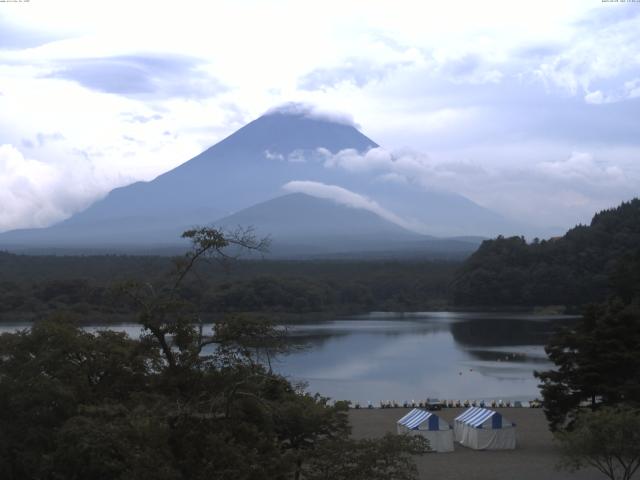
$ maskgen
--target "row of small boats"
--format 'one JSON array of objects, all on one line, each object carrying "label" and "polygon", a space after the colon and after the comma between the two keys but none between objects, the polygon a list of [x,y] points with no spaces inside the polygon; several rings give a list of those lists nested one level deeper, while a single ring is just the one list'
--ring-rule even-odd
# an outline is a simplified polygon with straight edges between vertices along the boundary
[{"label": "row of small boats", "polygon": [[358,409],[363,408],[383,408],[424,408],[428,410],[440,410],[444,408],[468,408],[472,407],[493,408],[542,408],[542,401],[538,399],[534,399],[530,401],[492,400],[449,400],[427,399],[426,400],[417,402],[411,401],[398,402],[394,400],[386,400],[380,401],[377,407],[371,402],[367,402],[364,406],[358,402],[353,403],[354,408]]}]

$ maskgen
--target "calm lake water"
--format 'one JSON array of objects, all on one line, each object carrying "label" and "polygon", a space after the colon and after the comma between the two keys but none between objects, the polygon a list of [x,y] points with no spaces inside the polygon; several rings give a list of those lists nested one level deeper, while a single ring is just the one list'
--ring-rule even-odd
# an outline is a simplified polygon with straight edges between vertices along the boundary
[{"label": "calm lake water", "polygon": [[[422,313],[377,313],[303,325],[289,325],[288,330],[294,341],[307,343],[307,348],[278,358],[273,367],[292,381],[308,381],[308,390],[334,398],[377,404],[380,400],[419,401],[429,397],[444,399],[461,399],[530,400],[539,396],[537,382],[532,372],[551,368],[543,347],[554,327],[574,322],[576,317],[483,313],[426,312]],[[122,324],[110,327],[136,337],[140,332],[139,325]],[[0,332],[12,331],[29,325],[0,325]],[[103,324],[87,327],[92,331],[106,328]]]}]

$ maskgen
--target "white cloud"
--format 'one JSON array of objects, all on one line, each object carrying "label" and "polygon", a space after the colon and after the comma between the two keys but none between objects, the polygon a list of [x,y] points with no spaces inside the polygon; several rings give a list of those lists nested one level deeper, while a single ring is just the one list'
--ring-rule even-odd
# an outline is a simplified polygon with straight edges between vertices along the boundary
[{"label": "white cloud", "polygon": [[330,169],[337,168],[356,174],[360,174],[372,172],[377,173],[379,179],[384,180],[405,183],[409,182],[421,185],[426,188],[441,189],[441,179],[462,173],[468,174],[476,172],[480,167],[468,165],[463,169],[461,163],[436,162],[427,155],[407,148],[398,150],[392,152],[381,147],[376,147],[364,152],[359,152],[353,149],[346,149],[333,154],[326,149],[322,148],[317,149],[317,153],[325,167]]},{"label": "white cloud", "polygon": [[600,90],[595,90],[597,91],[590,92],[585,95],[584,98],[587,103],[594,104],[600,104],[605,103],[605,98],[603,94]]},{"label": "white cloud", "polygon": [[277,160],[281,161],[285,160],[285,156],[281,154],[276,152],[272,152],[269,150],[265,150],[264,154],[266,159],[273,160]]},{"label": "white cloud", "polygon": [[359,152],[354,149],[346,149],[333,154],[327,149],[318,147],[317,152],[326,168],[338,167],[353,172],[369,171],[379,169],[387,169],[391,168],[394,161],[390,152],[380,147],[370,149],[364,153]]},{"label": "white cloud", "polygon": [[15,147],[8,144],[0,145],[0,231],[22,227],[47,226],[51,221],[61,220],[96,198],[96,191],[102,190],[96,183],[87,183],[90,177],[85,170],[86,164],[61,166],[48,164],[37,160],[27,158]]},{"label": "white cloud", "polygon": [[[536,70],[536,75],[548,84],[558,86],[573,95],[585,93],[585,101],[591,103],[605,103],[622,100],[628,98],[621,94],[620,90],[624,83],[622,79],[631,72],[637,73],[640,68],[640,53],[635,41],[640,24],[640,17],[636,9],[628,9],[629,5],[620,5],[621,9],[616,16],[607,15],[607,6],[598,10],[594,9],[585,16],[583,20],[575,23],[575,30],[564,46],[542,62]],[[594,90],[592,85],[605,82],[609,91]]]},{"label": "white cloud", "polygon": [[281,153],[274,152],[267,150],[263,153],[268,160],[285,161],[292,163],[306,163],[306,158],[305,151],[300,149],[289,152],[286,156]]},{"label": "white cloud", "polygon": [[[179,8],[174,4],[141,0],[134,3],[116,0],[102,3],[62,0],[31,3],[28,8],[3,9],[0,56],[0,143],[23,147],[25,157],[50,166],[79,162],[77,184],[92,186],[94,199],[127,182],[150,179],[187,160],[275,105],[303,115],[354,125],[353,114],[367,135],[393,152],[373,151],[362,157],[347,151],[326,161],[333,167],[356,173],[372,170],[380,182],[419,182],[424,186],[458,191],[483,204],[520,216],[528,203],[538,221],[565,223],[585,211],[564,208],[568,199],[585,198],[591,209],[629,194],[628,182],[614,194],[616,168],[632,180],[640,141],[636,102],[640,95],[640,48],[636,40],[640,19],[636,5],[611,5],[577,0],[518,3],[502,0],[424,3],[416,16],[415,2],[347,2],[331,0],[315,5],[288,0],[270,2],[192,1]],[[63,209],[53,194],[39,215],[21,214],[24,203],[3,203],[4,227],[46,224],[87,204],[84,196]],[[596,169],[590,178],[576,176],[577,165],[534,167],[542,163],[563,163],[575,151],[591,152]],[[550,195],[545,182],[550,178],[567,191],[571,180],[577,183],[565,197]],[[429,152],[429,156],[395,150],[404,145]],[[49,185],[47,178],[35,176],[30,185]],[[543,213],[534,208],[542,198],[550,207]],[[38,134],[57,134],[64,138],[39,140]],[[610,153],[626,149],[630,156],[625,160]],[[5,171],[3,181],[7,183],[19,173]],[[602,174],[606,184],[598,189],[594,182]],[[45,203],[47,187],[38,190]]]},{"label": "white cloud", "polygon": [[623,171],[619,166],[602,164],[595,161],[593,155],[587,152],[572,152],[568,159],[552,162],[542,162],[534,167],[543,175],[548,179],[574,183],[579,182],[586,184],[602,186],[609,185],[616,187],[627,185],[628,180]]},{"label": "white cloud", "polygon": [[612,89],[606,94],[599,90],[589,92],[584,96],[584,100],[588,103],[597,105],[613,103],[638,98],[640,97],[640,78],[636,78],[632,80],[624,82],[624,86]]},{"label": "white cloud", "polygon": [[626,95],[629,99],[638,98],[640,97],[640,78],[635,78],[635,79],[625,82],[624,86]]},{"label": "white cloud", "polygon": [[455,56],[452,58],[436,58],[434,67],[454,83],[463,84],[471,84],[500,83],[505,75],[495,66],[493,61],[478,54],[465,53],[461,56]]},{"label": "white cloud", "polygon": [[[379,64],[370,60],[366,59],[351,58],[346,60],[340,65],[327,68],[321,68],[315,69],[305,75],[299,80],[298,85],[302,90],[326,90],[339,87],[344,84],[350,84],[357,87],[363,87],[373,82],[378,82],[383,80],[394,72],[395,70],[412,65],[416,59],[414,58],[397,58],[388,63],[383,63]],[[407,53],[420,55],[420,54],[408,48],[403,54]]]},{"label": "white cloud", "polygon": [[330,185],[319,182],[311,181],[290,181],[282,187],[285,191],[302,193],[319,198],[328,199],[340,204],[354,208],[370,211],[391,222],[409,230],[419,232],[424,232],[425,228],[423,225],[408,221],[397,215],[391,211],[381,206],[375,201],[365,196],[335,185]]},{"label": "white cloud", "polygon": [[325,109],[319,106],[310,103],[300,102],[288,102],[281,105],[268,109],[265,113],[265,115],[275,114],[279,113],[291,115],[298,115],[307,118],[332,122],[360,128],[358,124],[356,124],[352,116],[348,113],[336,110]]},{"label": "white cloud", "polygon": [[391,172],[389,173],[385,173],[376,177],[376,181],[384,183],[389,183],[404,184],[408,183],[406,177],[395,172]]},{"label": "white cloud", "polygon": [[[497,159],[493,164],[483,164],[476,161],[443,158],[439,159],[408,149],[391,152],[379,147],[362,153],[351,150],[345,150],[332,154],[325,149],[318,150],[326,168],[343,170],[366,179],[368,174],[374,175],[374,182],[410,183],[428,190],[442,190],[460,193],[478,203],[515,219],[527,218],[527,223],[543,226],[569,227],[581,221],[587,221],[595,211],[614,205],[637,194],[637,187],[640,183],[640,150],[624,150],[618,153],[600,150],[596,153],[573,151],[563,157],[562,148],[555,146],[547,151],[541,148],[537,152],[537,157],[527,163],[515,163],[511,161],[513,152],[506,151],[504,160]],[[485,152],[478,151],[470,153],[483,157]],[[527,145],[523,151],[533,148]]]},{"label": "white cloud", "polygon": [[306,162],[306,158],[305,153],[303,150],[294,150],[293,152],[289,153],[286,160],[292,163],[304,163]]}]

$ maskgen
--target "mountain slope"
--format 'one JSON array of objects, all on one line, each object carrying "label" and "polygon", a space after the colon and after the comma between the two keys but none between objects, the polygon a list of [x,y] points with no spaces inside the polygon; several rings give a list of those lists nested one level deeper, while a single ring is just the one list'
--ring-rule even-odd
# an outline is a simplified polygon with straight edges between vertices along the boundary
[{"label": "mountain slope", "polygon": [[279,256],[294,254],[323,254],[356,251],[387,250],[396,248],[401,244],[406,244],[426,238],[421,235],[409,231],[382,218],[372,212],[343,205],[327,199],[319,199],[299,192],[282,196],[256,205],[219,220],[214,223],[225,229],[232,229],[239,226],[252,226],[258,236],[269,235],[272,241],[270,250],[272,255]]},{"label": "mountain slope", "polygon": [[331,200],[316,198],[306,194],[294,193],[275,198],[251,207],[214,222],[216,226],[230,230],[239,227],[251,226],[258,237],[268,235],[272,241],[268,257],[307,257],[368,256],[420,256],[432,258],[461,258],[471,254],[479,245],[480,239],[437,238],[418,234],[395,224],[370,211],[351,207]]},{"label": "mountain slope", "polygon": [[139,182],[112,191],[107,197],[65,222],[78,223],[110,218],[137,216],[168,216],[180,218],[186,212],[194,212],[205,209],[212,215],[209,221],[281,194],[280,187],[296,176],[313,174],[311,165],[267,158],[267,152],[293,152],[297,150],[311,150],[327,144],[333,151],[351,148],[363,151],[377,145],[352,126],[296,115],[274,113],[254,120],[228,137],[187,162],[159,176],[151,182]]},{"label": "mountain slope", "polygon": [[322,199],[299,193],[292,193],[258,204],[216,221],[215,224],[228,228],[240,225],[252,225],[258,232],[263,232],[280,239],[311,239],[315,237],[329,237],[343,235],[347,232],[351,235],[374,236],[405,240],[422,238],[422,236],[409,231],[382,218],[372,212],[343,205],[331,200]]},{"label": "mountain slope", "polygon": [[[282,187],[292,181],[311,181],[321,185],[337,186],[365,197],[413,224],[423,225],[419,232],[443,236],[460,235],[489,235],[522,231],[519,226],[459,195],[425,190],[417,186],[381,183],[375,172],[354,172],[339,168],[329,168],[317,149],[335,153],[348,148],[362,153],[378,145],[351,125],[309,115],[303,112],[275,111],[256,119],[196,157],[149,182],[139,182],[114,190],[87,209],[60,223],[47,228],[16,231],[0,235],[0,246],[6,248],[53,247],[86,247],[176,245],[181,231],[196,224],[210,224],[215,220],[282,195]],[[332,235],[347,236],[352,225],[344,221],[341,233],[334,227]]]}]

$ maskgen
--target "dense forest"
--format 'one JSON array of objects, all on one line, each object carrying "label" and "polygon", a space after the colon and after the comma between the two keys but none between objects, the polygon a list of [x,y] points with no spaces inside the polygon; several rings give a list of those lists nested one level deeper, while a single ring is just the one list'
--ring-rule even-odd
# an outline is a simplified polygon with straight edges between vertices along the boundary
[{"label": "dense forest", "polygon": [[579,322],[556,332],[547,342],[546,351],[556,368],[536,374],[541,381],[541,390],[545,403],[545,412],[552,428],[562,428],[579,413],[580,405],[587,401],[594,406],[604,404],[612,406],[626,404],[640,407],[640,252],[627,258],[621,268],[617,270],[612,286],[613,292],[606,301],[588,306]]},{"label": "dense forest", "polygon": [[[640,200],[636,199],[614,208],[597,213],[589,226],[580,225],[570,230],[562,237],[528,242],[522,237],[501,237],[483,242],[479,249],[463,263],[454,261],[415,259],[358,260],[354,259],[303,261],[240,259],[218,263],[203,263],[194,268],[194,275],[183,284],[181,294],[197,304],[205,317],[228,313],[256,312],[289,320],[312,314],[330,315],[359,313],[373,310],[390,311],[416,311],[432,309],[477,307],[514,308],[555,305],[578,308],[588,303],[603,301],[615,289],[620,292],[625,286],[613,285],[638,251],[640,243]],[[162,256],[100,255],[88,256],[22,255],[0,252],[0,321],[28,321],[62,311],[89,322],[129,321],[133,309],[122,293],[123,286],[132,281],[163,282],[175,269],[175,258]]]},{"label": "dense forest", "polygon": [[[198,304],[204,315],[233,312],[259,312],[266,314],[298,316],[302,314],[345,314],[376,310],[420,310],[440,308],[448,304],[448,288],[459,263],[446,261],[372,260],[297,261],[241,260],[218,263],[203,263],[194,268],[194,275],[184,282],[181,294]],[[0,253],[0,321],[31,320],[58,311],[73,313],[88,322],[129,320],[132,312],[131,306],[122,295],[122,287],[132,281],[162,283],[175,268],[175,258],[155,256],[31,256]]]},{"label": "dense forest", "polygon": [[[411,456],[428,451],[428,442],[420,437],[387,435],[379,439],[351,439],[346,402],[330,403],[328,398],[310,394],[271,370],[269,360],[291,348],[285,342],[286,332],[267,321],[233,315],[215,324],[210,335],[193,323],[200,306],[184,295],[183,283],[195,273],[195,265],[209,257],[219,258],[230,240],[214,230],[188,231],[194,247],[178,262],[168,280],[154,285],[148,278],[130,282],[121,288],[132,300],[133,317],[143,330],[137,340],[113,331],[86,332],[66,314],[35,323],[33,328],[0,335],[0,478],[10,480],[204,480],[213,478],[223,480],[380,480],[384,479],[415,480],[418,472]],[[249,239],[247,248],[260,248]]]},{"label": "dense forest", "polygon": [[640,247],[640,199],[634,199],[617,207],[597,213],[588,226],[580,225],[570,230],[562,237],[528,243],[523,237],[501,237],[483,242],[480,247],[462,266],[452,283],[452,297],[455,305],[522,306],[557,305],[578,306],[593,302],[601,302],[615,290],[613,284]]}]

